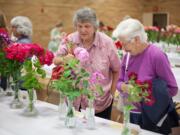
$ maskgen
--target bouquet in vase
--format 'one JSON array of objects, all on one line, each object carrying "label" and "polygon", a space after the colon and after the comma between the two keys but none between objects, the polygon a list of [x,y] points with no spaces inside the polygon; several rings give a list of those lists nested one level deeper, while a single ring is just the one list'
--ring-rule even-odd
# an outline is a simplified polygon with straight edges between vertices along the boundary
[{"label": "bouquet in vase", "polygon": [[129,119],[130,112],[131,110],[136,108],[136,103],[140,103],[143,102],[148,105],[151,106],[153,103],[154,105],[155,100],[152,93],[152,81],[150,80],[142,81],[138,80],[138,75],[136,73],[132,72],[128,75],[129,80],[128,83],[129,86],[128,87],[127,98],[125,102],[124,111],[123,109],[124,117],[124,127],[122,131],[122,135],[127,135],[131,134],[130,128],[128,127]]},{"label": "bouquet in vase", "polygon": [[[6,59],[8,60],[6,72],[7,73],[11,75],[13,79],[17,93],[18,93],[19,87],[22,87],[28,91],[29,97],[30,102],[32,103],[33,96],[32,91],[35,89],[40,89],[41,87],[40,83],[38,81],[37,76],[44,77],[46,75],[44,70],[40,68],[42,67],[41,66],[45,64],[50,65],[52,62],[53,57],[54,57],[52,52],[48,51],[47,51],[39,45],[37,44],[11,44],[10,46],[5,49]],[[33,61],[31,59],[33,56],[36,57]],[[20,81],[22,81],[22,84],[19,84]]]},{"label": "bouquet in vase", "polygon": [[[71,100],[71,102],[82,95],[86,96],[88,99],[92,101],[95,98],[96,94],[102,94],[103,91],[101,86],[100,84],[101,82],[104,78],[104,76],[99,72],[98,71],[91,74],[82,67],[81,64],[89,59],[89,54],[86,50],[86,49],[79,47],[78,47],[73,50],[70,50],[73,48],[69,48],[69,50],[73,53],[67,55],[68,59],[67,57],[66,59],[66,55],[63,59],[63,64],[59,66],[60,71],[61,71],[58,78],[55,78],[55,80],[53,80],[52,85],[55,89],[61,92],[61,94],[65,95],[67,97],[68,101],[68,105],[69,104],[72,106],[72,103],[69,103]],[[73,112],[71,107],[67,113],[68,116],[73,116]],[[67,42],[67,46],[65,47],[72,47],[72,42]]]}]

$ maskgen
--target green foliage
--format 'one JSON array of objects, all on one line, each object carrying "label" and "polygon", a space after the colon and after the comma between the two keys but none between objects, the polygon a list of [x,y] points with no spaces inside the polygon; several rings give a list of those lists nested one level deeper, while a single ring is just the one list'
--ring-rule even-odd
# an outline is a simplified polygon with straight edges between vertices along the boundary
[{"label": "green foliage", "polygon": [[12,76],[15,80],[16,82],[17,80],[17,78],[15,79],[17,71],[18,72],[20,72],[20,70],[22,67],[22,63],[19,63],[19,62],[7,59],[4,51],[1,49],[0,52],[0,60],[1,58],[0,63],[0,74],[3,76],[8,76],[6,77]]},{"label": "green foliage", "polygon": [[25,69],[25,74],[21,77],[24,82],[23,83],[23,87],[29,90],[29,89],[33,90],[31,89],[40,89],[42,88],[40,83],[39,82],[37,78],[37,76],[41,76],[39,77],[44,78],[46,74],[44,70],[42,68],[41,70],[41,65],[39,61],[37,60],[33,62],[35,63],[32,63],[31,59],[27,60],[26,60],[23,65],[24,71]]},{"label": "green foliage", "polygon": [[176,33],[169,35],[168,36],[164,35],[161,36],[160,40],[166,42],[168,44],[173,44],[179,46],[180,44],[180,34],[178,33],[174,34]]},{"label": "green foliage", "polygon": [[[52,87],[57,90],[64,94],[66,96],[71,100],[73,100],[80,96],[81,95],[86,95],[89,99],[93,99],[95,98],[94,91],[90,89],[89,80],[90,76],[88,72],[85,69],[81,68],[80,64],[78,60],[74,58],[71,59],[65,62],[64,67],[64,71],[61,76],[58,80],[54,80],[52,83]],[[103,93],[102,87],[98,86],[97,87],[97,92],[101,93],[99,94]]]},{"label": "green foliage", "polygon": [[[136,84],[134,80],[130,80],[129,83],[134,87],[130,87],[129,90],[128,95],[129,93],[128,100],[130,102],[138,102],[142,101],[142,97],[147,97],[149,95],[147,91],[142,91],[142,88],[140,88],[144,85],[140,85],[142,86]],[[140,95],[141,93],[141,97]]]},{"label": "green foliage", "polygon": [[159,31],[149,30],[146,31],[148,38],[148,40],[152,42],[157,42],[158,41]]},{"label": "green foliage", "polygon": [[[83,77],[84,73],[85,75],[84,70],[77,70],[77,66],[79,65],[79,61],[76,59],[70,59],[69,62],[68,60],[64,66],[64,71],[62,75],[59,80],[57,80],[52,83],[52,87],[55,88],[55,89],[60,91],[71,100],[73,100],[79,96],[80,96],[83,91],[83,90],[79,88],[80,83],[84,76]],[[73,72],[75,73],[72,73]],[[87,77],[87,74],[86,75]],[[76,76],[77,75],[79,76]],[[85,83],[85,80],[84,81]]]}]

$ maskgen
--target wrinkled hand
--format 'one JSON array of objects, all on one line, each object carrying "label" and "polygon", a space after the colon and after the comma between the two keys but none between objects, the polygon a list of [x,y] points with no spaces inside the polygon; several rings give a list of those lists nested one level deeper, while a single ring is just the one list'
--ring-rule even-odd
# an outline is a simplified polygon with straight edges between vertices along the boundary
[{"label": "wrinkled hand", "polygon": [[65,65],[63,64],[67,62],[71,59],[74,58],[74,55],[70,54],[69,54],[65,56],[59,56],[54,58],[53,63],[56,65]]},{"label": "wrinkled hand", "polygon": [[68,61],[74,58],[74,55],[73,55],[69,53],[68,55],[64,56],[63,61]]}]

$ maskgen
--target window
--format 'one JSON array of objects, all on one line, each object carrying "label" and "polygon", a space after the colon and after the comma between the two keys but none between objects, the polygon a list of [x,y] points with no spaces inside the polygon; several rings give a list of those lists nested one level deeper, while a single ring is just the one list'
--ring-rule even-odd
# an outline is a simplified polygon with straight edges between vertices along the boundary
[{"label": "window", "polygon": [[161,28],[165,28],[169,23],[169,14],[167,13],[144,13],[143,16],[143,24],[146,26],[157,26]]}]

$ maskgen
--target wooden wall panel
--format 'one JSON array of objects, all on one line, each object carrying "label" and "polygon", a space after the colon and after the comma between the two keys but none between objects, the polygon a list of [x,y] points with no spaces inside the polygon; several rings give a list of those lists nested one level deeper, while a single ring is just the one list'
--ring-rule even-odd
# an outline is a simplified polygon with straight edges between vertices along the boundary
[{"label": "wooden wall panel", "polygon": [[[0,9],[7,15],[7,19],[9,22],[13,16],[21,15],[28,16],[31,20],[33,24],[33,41],[41,44],[45,47],[47,47],[49,40],[49,33],[51,29],[55,24],[61,20],[64,22],[65,31],[69,33],[70,32],[74,31],[72,23],[72,18],[74,13],[77,9],[81,7],[86,6],[90,7],[96,10],[98,18],[108,25],[114,27],[121,21],[124,16],[129,15],[138,19],[142,20],[142,16],[143,12],[151,12],[156,5],[161,3],[154,2],[155,0],[0,0]],[[179,18],[176,15],[176,13],[179,9],[178,5],[180,0],[166,0],[169,1],[159,7],[164,11],[168,10],[170,13],[170,22],[177,24],[179,24],[180,22]],[[175,8],[170,8],[171,5]],[[160,0],[156,0],[158,1],[160,2]]]}]

